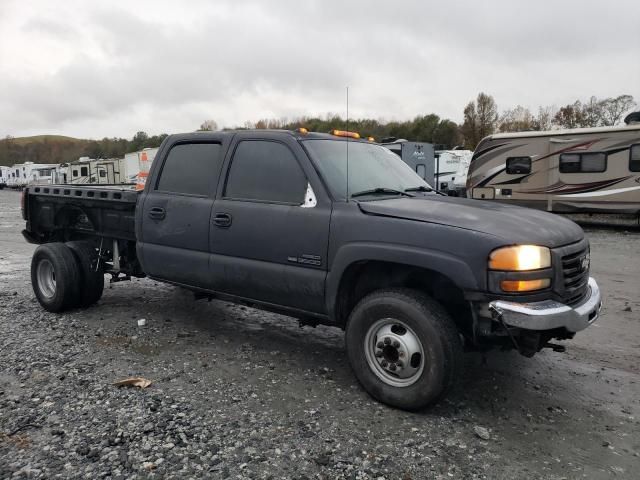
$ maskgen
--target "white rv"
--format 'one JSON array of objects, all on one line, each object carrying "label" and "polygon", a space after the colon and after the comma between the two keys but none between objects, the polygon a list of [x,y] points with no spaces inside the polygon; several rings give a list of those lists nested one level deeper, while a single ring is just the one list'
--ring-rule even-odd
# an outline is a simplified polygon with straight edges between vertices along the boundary
[{"label": "white rv", "polygon": [[129,183],[134,184],[139,183],[139,175],[142,171],[143,174],[148,173],[150,166],[153,161],[158,150],[158,148],[146,148],[141,151],[129,153],[125,154],[125,157],[122,161],[122,183]]},{"label": "white rv", "polygon": [[10,167],[10,176],[7,182],[8,187],[16,189],[21,189],[32,183],[50,183],[50,174],[51,170],[55,170],[56,165],[48,164],[36,164],[32,162],[26,162],[22,164],[15,164]]},{"label": "white rv", "polygon": [[101,184],[118,184],[122,183],[122,159],[102,159],[91,163],[90,168],[90,183]]},{"label": "white rv", "polygon": [[87,157],[81,157],[78,161],[68,164],[67,181],[71,184],[117,184],[121,183],[121,159],[91,159]]},{"label": "white rv", "polygon": [[473,152],[469,150],[442,150],[436,152],[436,175],[435,173],[437,189],[452,196],[466,196],[466,184],[467,172]]},{"label": "white rv", "polygon": [[5,166],[0,166],[0,189],[1,189],[5,188],[10,177],[10,168]]},{"label": "white rv", "polygon": [[571,213],[614,213],[639,215],[640,211],[640,122],[640,111],[625,118],[626,126],[499,134],[489,136],[481,141],[474,152],[468,172],[467,193],[471,198],[513,203],[554,212]]},{"label": "white rv", "polygon": [[55,164],[52,164],[44,166],[41,165],[32,167],[30,172],[30,176],[27,180],[27,185],[42,185],[51,184],[55,183],[56,173],[56,168],[59,166]]},{"label": "white rv", "polygon": [[53,184],[64,184],[68,183],[69,164],[62,164],[57,166],[54,173],[54,177]]},{"label": "white rv", "polygon": [[68,173],[67,180],[69,184],[82,184],[89,183],[89,170],[90,164],[92,160],[88,157],[81,157],[76,161],[70,163],[68,167]]}]

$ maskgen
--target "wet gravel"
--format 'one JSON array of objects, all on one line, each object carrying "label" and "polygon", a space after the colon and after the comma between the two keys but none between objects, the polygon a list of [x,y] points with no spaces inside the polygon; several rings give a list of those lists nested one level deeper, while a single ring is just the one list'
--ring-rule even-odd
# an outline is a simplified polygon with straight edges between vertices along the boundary
[{"label": "wet gravel", "polygon": [[[640,349],[640,233],[591,230],[594,269],[608,299],[602,320],[571,343],[566,354],[544,352],[530,360],[511,353],[496,352],[486,356],[467,354],[460,386],[447,399],[429,410],[411,414],[376,403],[360,388],[349,368],[340,331],[329,327],[300,328],[293,319],[221,302],[194,301],[189,292],[144,279],[107,286],[102,301],[90,309],[58,315],[44,312],[34,299],[29,280],[29,259],[34,247],[21,240],[18,194],[0,190],[0,478],[288,478],[411,479],[434,478],[633,478],[640,465],[640,367],[637,360]],[[154,382],[149,388],[115,387],[113,382],[138,375]]]}]

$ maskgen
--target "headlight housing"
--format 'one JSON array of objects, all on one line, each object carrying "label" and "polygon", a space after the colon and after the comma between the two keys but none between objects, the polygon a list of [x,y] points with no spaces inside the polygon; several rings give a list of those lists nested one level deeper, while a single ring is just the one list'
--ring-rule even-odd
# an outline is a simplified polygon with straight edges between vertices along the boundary
[{"label": "headlight housing", "polygon": [[518,245],[514,246],[500,248],[491,252],[489,259],[489,267],[492,270],[509,271],[528,271],[549,268],[551,265],[551,254],[549,248],[535,245]]}]

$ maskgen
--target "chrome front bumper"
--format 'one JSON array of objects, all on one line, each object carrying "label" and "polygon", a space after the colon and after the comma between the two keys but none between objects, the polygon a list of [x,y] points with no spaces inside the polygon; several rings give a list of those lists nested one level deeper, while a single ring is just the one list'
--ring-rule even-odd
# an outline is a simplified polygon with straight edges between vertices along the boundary
[{"label": "chrome front bumper", "polygon": [[589,278],[588,285],[589,293],[584,301],[580,305],[573,307],[551,300],[528,303],[519,303],[500,300],[490,302],[489,309],[499,315],[504,323],[511,326],[531,330],[549,330],[563,327],[572,332],[577,332],[590,326],[599,316],[602,304],[600,290],[594,278]]}]

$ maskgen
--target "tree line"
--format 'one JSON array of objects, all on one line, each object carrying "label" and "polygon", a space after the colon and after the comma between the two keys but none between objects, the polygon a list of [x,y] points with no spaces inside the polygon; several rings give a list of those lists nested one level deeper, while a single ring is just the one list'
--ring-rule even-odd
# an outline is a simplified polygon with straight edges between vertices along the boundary
[{"label": "tree line", "polygon": [[[579,99],[562,107],[542,106],[533,112],[529,108],[518,105],[499,112],[498,106],[493,96],[482,92],[463,109],[463,122],[459,124],[434,113],[423,114],[407,121],[388,121],[364,118],[348,120],[336,114],[328,114],[323,117],[301,117],[293,119],[262,119],[256,122],[245,122],[239,129],[294,129],[305,127],[311,131],[328,132],[333,129],[348,129],[366,136],[372,136],[378,141],[387,138],[401,138],[413,141],[432,143],[438,149],[448,149],[460,146],[473,150],[482,138],[493,133],[620,125],[625,114],[637,106],[631,94],[599,99],[594,96],[584,101]],[[145,131],[139,131],[131,139],[119,138],[104,138],[100,140],[90,140],[51,136],[15,139],[9,136],[0,141],[0,166],[27,162],[42,163],[66,163],[84,156],[92,158],[121,158],[126,153],[159,146],[167,134],[149,136]],[[205,120],[197,130],[214,131],[220,129],[214,120]]]},{"label": "tree line", "polygon": [[[624,115],[637,106],[631,95],[623,95],[601,99],[594,96],[584,102],[578,100],[559,108],[552,106],[539,107],[535,114],[528,108],[519,105],[507,109],[500,113],[494,97],[481,91],[476,99],[469,102],[463,110],[463,123],[459,125],[448,119],[444,119],[433,113],[419,116],[403,122],[368,119],[349,119],[348,129],[366,136],[372,136],[378,140],[391,137],[407,139],[413,141],[433,143],[437,149],[448,149],[460,146],[473,150],[482,138],[495,133],[579,128],[588,127],[613,126],[622,123]],[[330,114],[323,118],[315,117],[301,117],[293,120],[283,119],[262,119],[254,123],[248,121],[240,128],[253,129],[292,129],[304,127],[311,131],[328,132],[333,129],[347,129],[347,120],[337,115]],[[217,130],[217,123],[211,119],[201,125],[201,130]]]},{"label": "tree line", "polygon": [[584,102],[578,100],[559,108],[552,106],[539,107],[535,114],[525,107],[519,105],[513,108],[508,109],[499,114],[497,104],[492,96],[481,92],[476,99],[468,103],[463,112],[464,120],[459,129],[467,148],[474,149],[482,138],[493,133],[549,130],[612,126],[622,123],[624,115],[637,106],[631,95],[622,95],[601,99],[594,96]]}]

